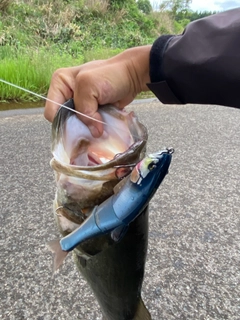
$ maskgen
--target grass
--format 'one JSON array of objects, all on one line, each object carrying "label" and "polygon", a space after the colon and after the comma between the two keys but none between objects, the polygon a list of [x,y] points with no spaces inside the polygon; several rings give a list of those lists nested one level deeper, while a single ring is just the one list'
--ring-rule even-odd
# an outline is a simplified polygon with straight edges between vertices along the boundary
[{"label": "grass", "polygon": [[[0,79],[7,81],[42,95],[46,95],[48,90],[52,74],[57,69],[61,67],[65,67],[77,65],[90,61],[98,59],[105,59],[117,54],[123,50],[119,49],[110,49],[106,48],[93,51],[86,51],[84,55],[80,55],[77,57],[72,57],[71,55],[67,54],[54,53],[53,50],[49,50],[41,49],[29,52],[23,52],[14,56],[9,52],[9,58],[5,51],[5,57],[0,65]],[[30,94],[6,84],[0,82],[0,101],[14,100],[15,101],[35,101],[40,99]]]},{"label": "grass", "polygon": [[[78,59],[67,55],[63,55],[55,54],[46,50],[37,50],[28,54],[27,52],[26,52],[15,57],[5,57],[0,65],[0,78],[2,79],[30,90],[42,95],[46,95],[52,74],[57,68],[80,64],[84,61],[82,55]],[[0,82],[0,101],[12,100],[19,101],[36,101],[36,97],[21,90]]]},{"label": "grass", "polygon": [[[0,0],[0,78],[9,82],[15,84],[42,95],[46,95],[48,90],[52,74],[57,68],[78,65],[86,62],[99,59],[106,59],[130,47],[152,43],[159,34],[158,30],[165,32],[172,33],[173,22],[168,13],[152,12],[146,14],[138,8],[136,1],[130,0],[125,2],[119,1],[120,6],[115,8],[111,3],[118,3],[118,1],[100,0],[60,0],[56,1],[32,0]],[[18,89],[0,82],[0,101],[37,101],[37,97]]]},{"label": "grass", "polygon": [[[0,79],[4,80],[27,89],[41,95],[46,96],[49,87],[52,74],[57,68],[78,65],[93,60],[109,58],[121,52],[121,49],[113,49],[109,48],[99,49],[92,51],[87,51],[82,55],[77,56],[79,57],[74,57],[69,54],[54,52],[52,49],[48,50],[46,48],[36,49],[33,53],[32,49],[28,54],[28,50],[15,53],[11,52],[10,48],[8,52],[5,47],[0,47],[0,54],[4,55],[1,49],[5,49],[4,57],[5,57],[0,65]],[[12,86],[0,82],[0,106],[0,110],[5,110],[10,109],[12,104],[8,104],[5,102],[30,102],[39,101],[39,98],[29,93],[23,91]],[[26,108],[32,105],[26,104]]]}]

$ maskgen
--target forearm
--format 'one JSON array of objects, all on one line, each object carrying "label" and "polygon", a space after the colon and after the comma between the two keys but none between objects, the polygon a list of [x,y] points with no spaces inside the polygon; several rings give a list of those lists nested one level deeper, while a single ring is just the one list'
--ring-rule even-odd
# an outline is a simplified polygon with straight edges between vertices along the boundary
[{"label": "forearm", "polygon": [[153,44],[150,56],[150,73],[151,83],[149,87],[163,103],[191,103],[218,104],[236,107],[240,107],[239,83],[240,75],[240,48],[239,44],[240,30],[240,9],[236,9],[198,20],[189,24],[184,32],[182,36],[162,36]]}]

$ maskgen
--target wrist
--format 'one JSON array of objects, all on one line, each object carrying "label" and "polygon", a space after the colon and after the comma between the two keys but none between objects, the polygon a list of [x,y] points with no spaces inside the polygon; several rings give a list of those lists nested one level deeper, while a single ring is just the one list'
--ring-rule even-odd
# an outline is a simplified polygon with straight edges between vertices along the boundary
[{"label": "wrist", "polygon": [[147,45],[145,46],[136,47],[128,49],[116,56],[111,59],[113,63],[121,64],[125,67],[128,74],[136,95],[141,92],[149,90],[146,84],[150,82],[149,69],[149,64],[151,45]]},{"label": "wrist", "polygon": [[149,83],[150,79],[149,70],[149,63],[151,47],[153,46],[147,45],[149,46],[144,46],[130,49],[130,58],[134,69],[136,82],[138,85],[138,93],[149,90],[146,84]]},{"label": "wrist", "polygon": [[145,45],[147,46],[143,46],[129,49],[129,56],[131,65],[132,63],[133,69],[133,75],[135,83],[136,83],[137,93],[139,93],[143,91],[147,91],[149,90],[146,84],[150,82],[149,67],[150,53],[152,45]]}]

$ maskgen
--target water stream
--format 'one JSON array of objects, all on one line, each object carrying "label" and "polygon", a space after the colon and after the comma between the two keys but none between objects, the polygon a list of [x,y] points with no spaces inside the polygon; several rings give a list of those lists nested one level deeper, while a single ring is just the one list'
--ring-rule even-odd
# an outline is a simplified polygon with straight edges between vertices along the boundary
[{"label": "water stream", "polygon": [[36,102],[4,102],[0,102],[0,111],[8,110],[23,109],[35,108],[44,107],[45,102],[43,101],[40,101]]}]

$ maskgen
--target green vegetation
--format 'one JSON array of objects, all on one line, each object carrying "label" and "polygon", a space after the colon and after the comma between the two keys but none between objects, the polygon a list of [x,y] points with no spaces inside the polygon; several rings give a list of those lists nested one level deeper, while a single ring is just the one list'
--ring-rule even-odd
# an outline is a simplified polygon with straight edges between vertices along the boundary
[{"label": "green vegetation", "polygon": [[[46,95],[52,73],[57,68],[81,64],[91,60],[108,58],[130,47],[152,43],[159,35],[168,33],[173,34],[182,32],[185,26],[192,18],[197,19],[199,15],[188,10],[190,0],[181,0],[163,1],[164,6],[157,10],[153,10],[149,0],[57,0],[0,0],[0,78],[21,86],[40,94]],[[30,101],[36,98],[22,91],[0,83],[0,101],[14,100],[19,101]]]}]

